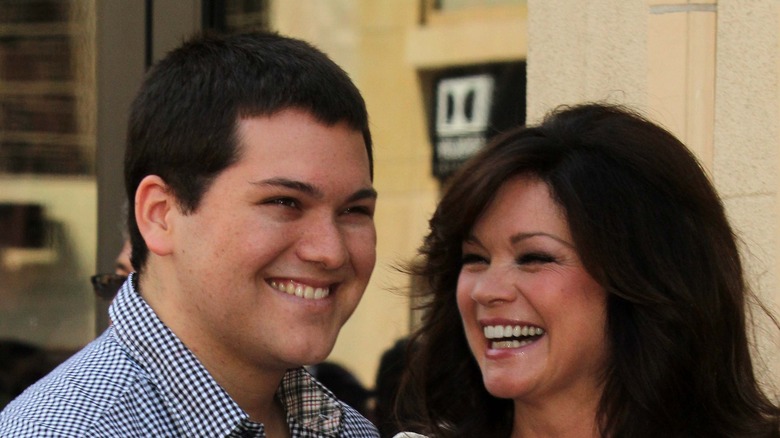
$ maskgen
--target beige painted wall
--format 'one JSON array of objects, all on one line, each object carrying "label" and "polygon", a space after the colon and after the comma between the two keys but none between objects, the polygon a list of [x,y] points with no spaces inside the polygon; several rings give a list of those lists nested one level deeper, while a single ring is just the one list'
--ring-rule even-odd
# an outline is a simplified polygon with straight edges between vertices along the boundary
[{"label": "beige painted wall", "polygon": [[[751,285],[764,302],[780,314],[780,293],[777,289],[778,256],[777,181],[779,136],[778,127],[778,43],[780,23],[780,4],[773,0],[756,0],[749,2],[730,0],[689,2],[684,0],[593,0],[571,8],[572,2],[564,0],[529,0],[528,119],[533,122],[554,105],[590,100],[606,100],[635,106],[666,126],[687,143],[709,170],[716,186],[723,197],[729,216],[744,244],[744,256]],[[766,318],[760,318],[757,334],[764,361],[759,371],[769,373],[767,379],[780,383],[780,341],[773,330],[766,328]]]}]

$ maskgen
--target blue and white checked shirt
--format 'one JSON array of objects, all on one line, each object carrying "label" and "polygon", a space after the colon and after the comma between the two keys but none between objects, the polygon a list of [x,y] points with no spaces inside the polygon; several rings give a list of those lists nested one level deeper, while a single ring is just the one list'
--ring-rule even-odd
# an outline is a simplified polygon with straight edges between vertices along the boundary
[{"label": "blue and white checked shirt", "polygon": [[[102,335],[37,383],[29,388],[0,413],[0,437],[265,437],[263,425],[249,420],[248,415],[236,404],[174,333],[165,325],[133,287],[131,278],[123,286],[110,308],[113,324]],[[287,422],[293,437],[379,437],[376,428],[352,408],[342,403],[301,367],[286,372],[277,394],[287,412]]]}]

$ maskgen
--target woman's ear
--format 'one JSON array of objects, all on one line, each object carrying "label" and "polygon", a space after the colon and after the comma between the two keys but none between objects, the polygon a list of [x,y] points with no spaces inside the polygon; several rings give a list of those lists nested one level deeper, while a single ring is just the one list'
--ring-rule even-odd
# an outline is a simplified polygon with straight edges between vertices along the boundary
[{"label": "woman's ear", "polygon": [[172,215],[178,212],[177,200],[163,179],[156,175],[148,175],[140,182],[135,195],[135,216],[139,230],[145,241],[146,245],[151,253],[162,256],[170,254],[173,250]]}]

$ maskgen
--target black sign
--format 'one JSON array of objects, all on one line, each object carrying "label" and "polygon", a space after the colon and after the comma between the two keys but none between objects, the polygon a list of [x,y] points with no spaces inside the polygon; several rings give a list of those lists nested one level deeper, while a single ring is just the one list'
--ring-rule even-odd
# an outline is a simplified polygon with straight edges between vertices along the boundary
[{"label": "black sign", "polygon": [[434,151],[433,156],[433,175],[440,179],[446,179],[464,162],[473,155],[494,135],[507,129],[525,123],[525,95],[526,75],[525,62],[514,62],[448,69],[440,73],[434,83],[434,107],[432,113],[431,134]]}]

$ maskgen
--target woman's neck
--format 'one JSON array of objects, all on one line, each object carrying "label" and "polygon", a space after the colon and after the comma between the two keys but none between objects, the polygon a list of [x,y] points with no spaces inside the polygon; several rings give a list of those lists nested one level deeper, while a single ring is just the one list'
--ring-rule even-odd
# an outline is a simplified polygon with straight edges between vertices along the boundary
[{"label": "woman's neck", "polygon": [[514,420],[511,438],[600,438],[597,416],[599,398],[594,396],[580,397],[574,394],[568,394],[555,400],[548,400],[543,402],[529,403],[516,400],[514,404]]}]

